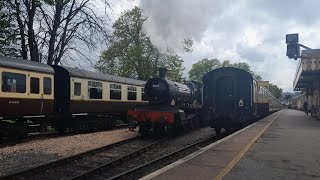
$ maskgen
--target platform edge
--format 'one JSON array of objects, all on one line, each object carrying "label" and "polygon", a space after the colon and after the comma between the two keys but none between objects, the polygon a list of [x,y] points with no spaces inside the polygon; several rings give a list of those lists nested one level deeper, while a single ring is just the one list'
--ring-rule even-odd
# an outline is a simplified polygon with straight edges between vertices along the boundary
[{"label": "platform edge", "polygon": [[[201,154],[219,144],[227,140],[253,126],[261,121],[261,120],[260,120],[240,130],[236,131],[236,132],[213,143],[183,158],[160,169],[141,178],[138,180],[149,180],[154,178],[175,167],[184,163]],[[280,110],[279,114],[265,127],[269,127],[272,122],[276,119],[277,119],[281,112]],[[270,115],[262,119],[268,118]],[[276,111],[275,113],[277,113]]]}]

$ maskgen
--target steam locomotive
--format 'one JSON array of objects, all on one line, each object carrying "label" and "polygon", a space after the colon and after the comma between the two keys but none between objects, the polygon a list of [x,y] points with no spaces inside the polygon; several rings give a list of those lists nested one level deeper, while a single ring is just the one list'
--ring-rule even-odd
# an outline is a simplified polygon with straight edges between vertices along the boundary
[{"label": "steam locomotive", "polygon": [[133,110],[128,110],[128,118],[131,122],[138,123],[139,127],[139,134],[146,134],[150,132],[164,132],[172,130],[175,131],[178,129],[184,129],[184,130],[192,128],[197,125],[198,125],[199,121],[198,119],[194,118],[198,112],[201,107],[201,84],[196,82],[189,81],[185,81],[182,83],[172,81],[167,78],[167,70],[164,68],[159,68],[159,77],[149,79],[145,85],[145,91],[148,101],[148,105],[138,106]]}]

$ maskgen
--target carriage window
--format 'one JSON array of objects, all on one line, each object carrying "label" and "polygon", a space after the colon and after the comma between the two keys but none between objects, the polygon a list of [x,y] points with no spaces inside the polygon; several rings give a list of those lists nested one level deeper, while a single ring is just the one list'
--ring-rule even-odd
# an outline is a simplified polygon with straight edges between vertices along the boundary
[{"label": "carriage window", "polygon": [[147,99],[146,95],[144,91],[145,88],[141,88],[141,93],[142,101],[147,101]]},{"label": "carriage window", "polygon": [[74,95],[76,96],[80,96],[81,94],[81,83],[77,82],[74,82]]},{"label": "carriage window", "polygon": [[122,100],[121,99],[121,85],[115,84],[110,84],[110,99]]},{"label": "carriage window", "polygon": [[44,77],[43,80],[43,90],[44,94],[49,95],[51,94],[52,84],[52,82],[51,78],[48,77]]},{"label": "carriage window", "polygon": [[102,82],[90,81],[88,81],[88,94],[90,99],[102,99]]},{"label": "carriage window", "polygon": [[128,86],[128,100],[136,100],[137,98],[137,88],[132,86]]},{"label": "carriage window", "polygon": [[2,91],[5,92],[21,93],[25,93],[26,91],[26,75],[22,74],[6,72],[3,72],[2,75]]},{"label": "carriage window", "polygon": [[30,80],[30,93],[33,94],[39,94],[39,83],[40,85],[39,81],[39,78],[37,78],[31,77]]}]

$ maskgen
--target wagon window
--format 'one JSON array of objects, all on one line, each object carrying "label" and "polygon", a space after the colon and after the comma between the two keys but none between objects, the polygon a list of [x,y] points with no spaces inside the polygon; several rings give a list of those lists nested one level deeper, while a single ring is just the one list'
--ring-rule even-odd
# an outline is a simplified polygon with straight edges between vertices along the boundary
[{"label": "wagon window", "polygon": [[74,82],[74,95],[76,96],[80,96],[81,94],[81,83],[77,82]]},{"label": "wagon window", "polygon": [[30,93],[33,94],[39,94],[39,88],[40,90],[39,85],[40,84],[39,81],[40,81],[39,78],[37,78],[31,77],[30,80]]},{"label": "wagon window", "polygon": [[102,99],[102,92],[103,94],[102,86],[102,82],[90,81],[88,81],[88,94],[90,99]]},{"label": "wagon window", "polygon": [[110,99],[121,100],[121,85],[117,84],[110,84]]},{"label": "wagon window", "polygon": [[3,72],[2,75],[2,91],[5,92],[21,93],[25,93],[26,91],[26,75],[22,74],[6,72]]},{"label": "wagon window", "polygon": [[145,89],[146,88],[141,88],[141,93],[142,101],[147,101],[147,97],[144,91]]},{"label": "wagon window", "polygon": [[51,92],[52,86],[52,79],[48,77],[44,77],[43,80],[43,90],[44,94],[49,95],[53,92]]},{"label": "wagon window", "polygon": [[133,86],[128,86],[128,100],[136,100],[137,98],[137,88]]}]

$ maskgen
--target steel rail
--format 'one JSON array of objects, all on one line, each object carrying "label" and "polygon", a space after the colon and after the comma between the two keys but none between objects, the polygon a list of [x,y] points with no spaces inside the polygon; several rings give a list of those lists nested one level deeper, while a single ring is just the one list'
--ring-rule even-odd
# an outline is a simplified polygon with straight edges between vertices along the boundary
[{"label": "steel rail", "polygon": [[19,172],[3,176],[0,176],[0,179],[18,179],[22,177],[30,175],[40,173],[38,172],[44,171],[51,168],[57,167],[59,166],[75,160],[80,159],[85,156],[92,154],[98,153],[118,146],[123,144],[131,142],[140,138],[140,136],[136,136],[132,138],[110,144],[97,148],[87,151],[74,155],[61,159],[51,162],[35,167],[30,168]]},{"label": "steel rail", "polygon": [[96,174],[101,174],[102,170],[108,167],[113,167],[118,164],[130,158],[142,153],[146,151],[152,147],[162,142],[168,139],[166,138],[159,140],[141,148],[133,152],[127,154],[123,156],[111,161],[94,168],[88,171],[70,178],[68,179],[90,179],[91,175]]},{"label": "steel rail", "polygon": [[160,161],[165,159],[170,158],[170,157],[194,147],[195,147],[203,143],[205,143],[217,137],[215,134],[204,139],[198,141],[192,144],[185,147],[179,149],[175,151],[168,154],[162,156],[153,160],[148,162],[141,165],[128,170],[120,174],[113,176],[109,178],[106,179],[108,180],[112,180],[120,178],[123,176],[128,175],[147,166],[149,166]]}]

